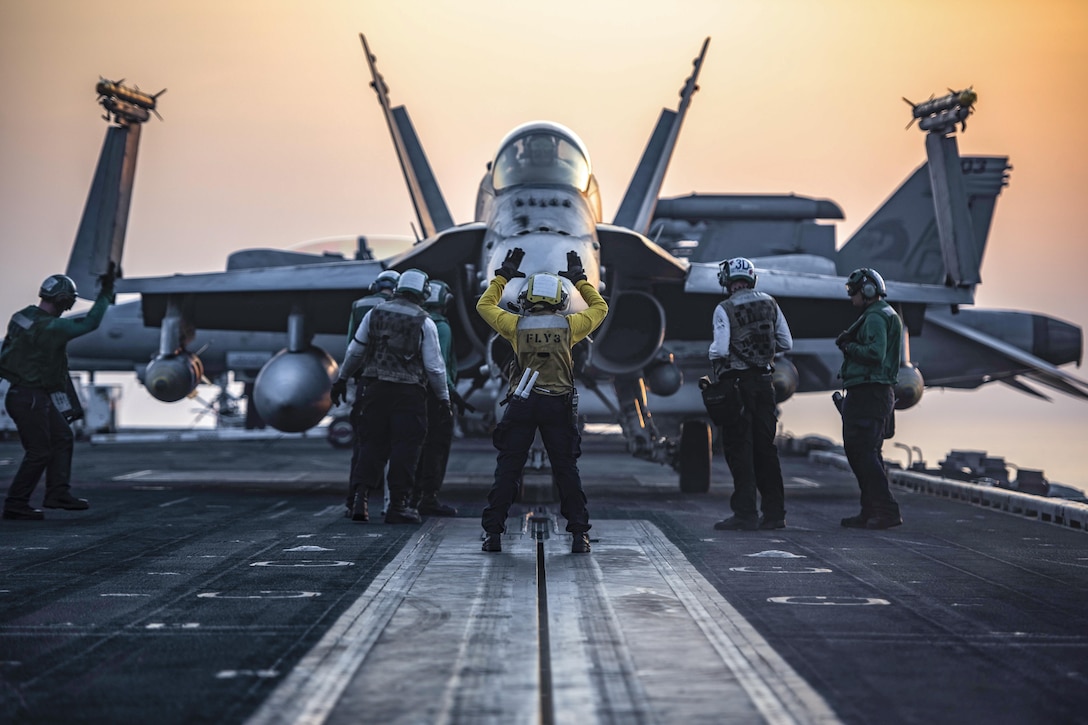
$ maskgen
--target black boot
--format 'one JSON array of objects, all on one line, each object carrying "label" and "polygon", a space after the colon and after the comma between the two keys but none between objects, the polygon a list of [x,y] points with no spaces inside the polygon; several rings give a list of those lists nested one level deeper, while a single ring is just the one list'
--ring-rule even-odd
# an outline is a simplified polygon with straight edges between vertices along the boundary
[{"label": "black boot", "polygon": [[74,497],[67,489],[58,493],[46,497],[43,506],[49,508],[71,510],[85,510],[89,508],[88,500]]},{"label": "black boot", "polygon": [[573,539],[571,551],[573,553],[589,553],[591,549],[589,535],[585,532],[577,532],[573,534]]},{"label": "black boot", "polygon": [[482,547],[482,551],[487,552],[502,552],[501,539],[501,533],[487,533],[483,540]]},{"label": "black boot", "polygon": [[3,509],[2,518],[6,520],[44,520],[44,515],[41,510],[33,508],[26,504],[19,506],[8,506]]},{"label": "black boot", "polygon": [[413,524],[421,523],[420,515],[416,509],[410,507],[408,503],[408,498],[405,494],[391,497],[389,506],[384,515],[384,522],[387,524],[400,524],[404,523]]},{"label": "black boot", "polygon": [[438,499],[436,494],[430,494],[422,497],[416,508],[421,515],[438,516],[446,516],[451,517],[457,515],[457,509],[451,506],[441,503]]},{"label": "black boot", "polygon": [[364,490],[356,496],[354,505],[351,511],[351,520],[358,522],[369,522],[368,499],[367,492]]}]

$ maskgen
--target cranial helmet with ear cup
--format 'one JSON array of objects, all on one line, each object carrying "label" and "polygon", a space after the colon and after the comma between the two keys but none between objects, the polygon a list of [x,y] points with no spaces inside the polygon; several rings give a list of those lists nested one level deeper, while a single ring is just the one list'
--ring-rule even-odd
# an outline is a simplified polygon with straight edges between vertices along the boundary
[{"label": "cranial helmet with ear cup", "polygon": [[382,290],[395,290],[400,277],[400,273],[394,270],[384,270],[379,274],[371,284],[369,290],[372,293],[377,293]]},{"label": "cranial helmet with ear cup", "polygon": [[529,277],[525,287],[519,297],[522,309],[526,311],[543,308],[555,310],[565,308],[569,296],[563,287],[561,279],[557,275],[548,273],[538,273]]},{"label": "cranial helmet with ear cup", "polygon": [[853,271],[848,278],[846,285],[847,293],[851,296],[859,292],[867,299],[887,296],[886,285],[881,275],[871,268],[860,268]]},{"label": "cranial helmet with ear cup", "polygon": [[740,257],[724,260],[719,264],[718,281],[722,287],[728,287],[729,283],[738,280],[744,280],[749,282],[751,287],[755,287],[757,277],[753,263],[746,258]]},{"label": "cranial helmet with ear cup", "polygon": [[424,272],[418,269],[409,269],[400,275],[394,294],[397,296],[410,296],[418,303],[422,304],[430,295],[431,289],[428,275]]},{"label": "cranial helmet with ear cup", "polygon": [[429,280],[430,294],[423,304],[425,310],[443,312],[454,297],[453,293],[450,290],[449,285],[440,280]]}]

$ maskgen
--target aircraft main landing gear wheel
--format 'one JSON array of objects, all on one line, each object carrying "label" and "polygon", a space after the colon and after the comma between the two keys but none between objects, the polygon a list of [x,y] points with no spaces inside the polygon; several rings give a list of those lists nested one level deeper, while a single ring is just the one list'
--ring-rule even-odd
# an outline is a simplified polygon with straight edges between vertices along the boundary
[{"label": "aircraft main landing gear wheel", "polygon": [[327,431],[327,441],[335,448],[342,449],[346,449],[351,447],[353,443],[354,433],[349,417],[345,416],[341,416],[334,419],[329,425]]},{"label": "aircraft main landing gear wheel", "polygon": [[681,427],[679,454],[679,466],[680,490],[685,493],[705,493],[709,491],[712,456],[712,437],[710,427],[705,421],[694,420],[684,422]]}]

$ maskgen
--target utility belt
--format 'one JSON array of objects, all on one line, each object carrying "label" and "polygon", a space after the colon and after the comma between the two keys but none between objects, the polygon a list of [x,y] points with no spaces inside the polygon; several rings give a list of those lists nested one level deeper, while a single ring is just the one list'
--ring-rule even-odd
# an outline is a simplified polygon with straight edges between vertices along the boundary
[{"label": "utility belt", "polygon": [[724,359],[715,359],[712,365],[715,376],[720,380],[727,379],[753,379],[765,376],[770,377],[773,372],[773,365],[766,365],[744,368],[732,368],[726,367]]},{"label": "utility belt", "polygon": [[504,398],[499,402],[500,406],[521,404],[527,402],[532,395],[564,400],[570,408],[572,424],[577,427],[579,423],[579,395],[577,389],[573,387],[568,393],[555,393],[544,388],[533,385],[538,377],[538,372],[526,369],[518,385]]},{"label": "utility belt", "polygon": [[729,369],[717,371],[718,380],[767,379],[772,379],[772,371],[767,368],[747,368],[745,369]]},{"label": "utility belt", "polygon": [[48,396],[53,406],[64,418],[66,422],[71,423],[86,417],[78,394],[70,378],[65,390],[50,392],[45,387],[11,384],[8,391],[18,393],[23,391],[32,393],[37,392]]}]

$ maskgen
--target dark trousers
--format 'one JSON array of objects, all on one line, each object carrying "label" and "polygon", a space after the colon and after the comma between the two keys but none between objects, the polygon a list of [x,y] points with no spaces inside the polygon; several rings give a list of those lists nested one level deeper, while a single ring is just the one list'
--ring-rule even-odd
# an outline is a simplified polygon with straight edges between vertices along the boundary
[{"label": "dark trousers", "polygon": [[848,388],[842,409],[843,427],[843,442],[847,460],[859,484],[862,515],[870,516],[899,516],[900,512],[898,504],[891,493],[882,455],[882,445],[894,408],[894,396],[893,387],[889,385],[867,383]]},{"label": "dark trousers", "polygon": [[368,384],[359,407],[359,424],[357,431],[360,446],[353,475],[358,484],[357,493],[361,494],[379,487],[387,464],[391,508],[405,507],[414,485],[415,473],[426,429],[425,389],[418,385],[375,381]]},{"label": "dark trousers", "polygon": [[48,393],[44,389],[12,386],[5,397],[6,409],[16,426],[25,455],[10,485],[4,508],[21,508],[29,505],[29,499],[41,476],[45,473],[46,498],[56,497],[68,491],[70,486],[74,437],[70,426],[53,404]]},{"label": "dark trousers", "polygon": [[[757,491],[760,498],[760,510],[767,519],[781,519],[785,518],[783,479],[775,441],[777,418],[772,379],[769,373],[744,373],[736,378],[740,406],[720,428],[724,456],[733,478],[734,490],[730,500],[731,509],[738,518],[757,518]],[[731,381],[729,377],[723,376],[722,380]]]},{"label": "dark trousers", "polygon": [[[357,465],[362,449],[362,436],[361,432],[363,403],[365,389],[362,380],[356,380],[355,395],[350,415],[350,420],[353,431],[352,453],[348,480],[346,505],[349,510],[353,509],[357,493],[359,489],[359,477]],[[383,490],[385,485],[385,473],[383,469],[374,489],[364,489],[364,496],[371,490]]]},{"label": "dark trousers", "polygon": [[581,454],[581,437],[575,424],[569,395],[555,396],[543,395],[533,392],[527,400],[510,400],[502,419],[493,432],[493,443],[498,451],[494,482],[488,494],[488,505],[482,513],[482,526],[488,533],[503,533],[508,512],[516,496],[530,449],[538,428],[549,459],[560,498],[560,512],[567,521],[566,530],[575,533],[587,532],[591,527],[577,462]]},{"label": "dark trousers", "polygon": [[426,392],[427,430],[417,468],[413,499],[433,497],[437,495],[441,488],[447,467],[453,436],[453,420],[451,415],[444,414],[441,408],[441,399],[428,387]]}]

